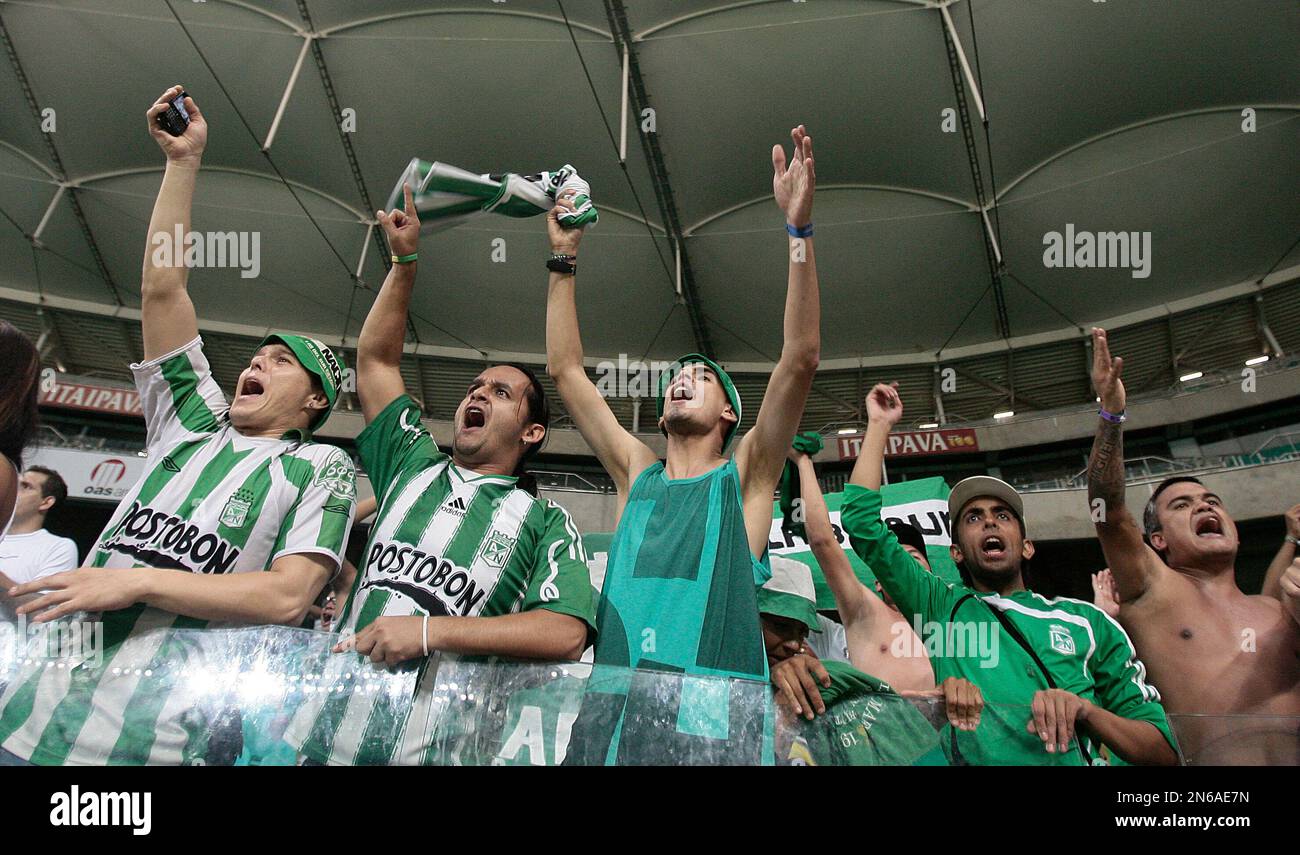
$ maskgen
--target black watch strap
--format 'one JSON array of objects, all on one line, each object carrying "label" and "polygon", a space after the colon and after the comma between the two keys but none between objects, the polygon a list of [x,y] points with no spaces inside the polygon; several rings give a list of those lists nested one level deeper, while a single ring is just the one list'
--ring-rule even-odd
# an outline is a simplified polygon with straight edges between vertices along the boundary
[{"label": "black watch strap", "polygon": [[551,271],[570,275],[576,273],[576,256],[572,255],[552,254],[548,259],[545,266]]}]

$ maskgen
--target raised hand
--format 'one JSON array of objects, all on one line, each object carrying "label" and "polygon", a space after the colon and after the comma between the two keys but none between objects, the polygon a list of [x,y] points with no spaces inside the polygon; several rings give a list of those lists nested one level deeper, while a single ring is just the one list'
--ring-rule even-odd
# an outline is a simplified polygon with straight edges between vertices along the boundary
[{"label": "raised hand", "polygon": [[807,134],[802,124],[790,131],[794,146],[788,168],[785,154],[781,145],[774,145],[772,151],[773,175],[773,190],[777,203],[784,212],[788,223],[796,227],[804,227],[810,223],[815,183],[815,173],[811,136]]},{"label": "raised hand", "polygon": [[1113,575],[1108,567],[1091,576],[1094,595],[1094,605],[1100,609],[1111,618],[1117,619],[1120,611],[1120,602]]},{"label": "raised hand", "polygon": [[556,199],[556,204],[547,215],[547,228],[553,254],[577,255],[577,251],[584,229],[580,228],[565,228],[558,222],[558,216],[565,211],[572,212],[577,209],[571,200],[573,191],[567,191]]},{"label": "raised hand", "polygon": [[1291,536],[1300,539],[1300,504],[1296,504],[1284,513],[1287,533]]},{"label": "raised hand", "polygon": [[181,136],[173,136],[159,126],[156,117],[170,106],[171,101],[185,89],[178,83],[163,92],[146,113],[149,133],[163,150],[169,161],[186,162],[198,162],[206,146],[208,128],[204,117],[191,96],[185,96],[184,105],[189,115],[189,125]]},{"label": "raised hand", "polygon": [[903,413],[903,406],[897,390],[897,382],[887,384],[875,384],[866,397],[865,404],[868,421],[882,423],[892,427],[900,421]]},{"label": "raised hand", "polygon": [[1101,407],[1111,414],[1121,413],[1125,409],[1126,399],[1125,389],[1121,379],[1123,359],[1119,357],[1111,357],[1106,331],[1099,328],[1092,328],[1093,354],[1092,381],[1096,394],[1101,398]]},{"label": "raised hand", "polygon": [[413,200],[413,194],[409,184],[404,184],[404,210],[396,209],[389,213],[380,210],[376,212],[376,217],[383,228],[392,254],[402,256],[413,254],[417,251],[420,229],[420,222]]},{"label": "raised hand", "polygon": [[1296,622],[1300,624],[1300,557],[1296,557],[1285,570],[1280,580],[1280,587],[1283,606]]}]

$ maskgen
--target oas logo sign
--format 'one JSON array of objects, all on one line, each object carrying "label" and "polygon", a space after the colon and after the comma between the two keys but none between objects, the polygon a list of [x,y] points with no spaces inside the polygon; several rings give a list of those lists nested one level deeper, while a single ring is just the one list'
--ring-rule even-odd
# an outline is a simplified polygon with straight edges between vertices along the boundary
[{"label": "oas logo sign", "polygon": [[90,475],[90,483],[84,490],[85,495],[102,496],[114,496],[120,491],[115,487],[125,476],[127,468],[126,464],[123,460],[116,458],[109,458],[101,461],[92,468]]}]

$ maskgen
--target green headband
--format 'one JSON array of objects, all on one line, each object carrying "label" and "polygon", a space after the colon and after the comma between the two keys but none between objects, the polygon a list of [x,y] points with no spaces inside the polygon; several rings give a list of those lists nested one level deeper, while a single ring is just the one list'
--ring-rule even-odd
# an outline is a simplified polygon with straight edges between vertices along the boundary
[{"label": "green headband", "polygon": [[258,346],[258,350],[270,343],[281,343],[290,349],[306,371],[319,379],[329,406],[319,414],[311,425],[312,430],[318,429],[328,417],[337,399],[342,382],[343,372],[341,364],[333,352],[318,340],[304,336],[280,333],[274,333],[266,337]]},{"label": "green headband", "polygon": [[[724,435],[723,448],[724,453],[739,426],[742,415],[741,399],[731,378],[716,362],[699,353],[691,353],[677,359],[674,364],[677,368],[661,374],[656,399],[656,419],[662,419],[664,411],[664,397],[667,387],[684,366],[691,364],[704,364],[719,378],[729,402],[736,415],[736,421],[730,424]],[[662,432],[667,435],[666,428],[661,428]]]}]

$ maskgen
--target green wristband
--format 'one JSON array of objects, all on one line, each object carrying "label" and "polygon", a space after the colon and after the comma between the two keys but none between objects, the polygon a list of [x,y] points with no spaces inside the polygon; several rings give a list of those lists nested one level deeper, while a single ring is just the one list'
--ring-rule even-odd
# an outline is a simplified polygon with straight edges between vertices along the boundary
[{"label": "green wristband", "polygon": [[418,259],[418,252],[403,256],[392,255],[392,261],[395,263],[408,263]]}]

